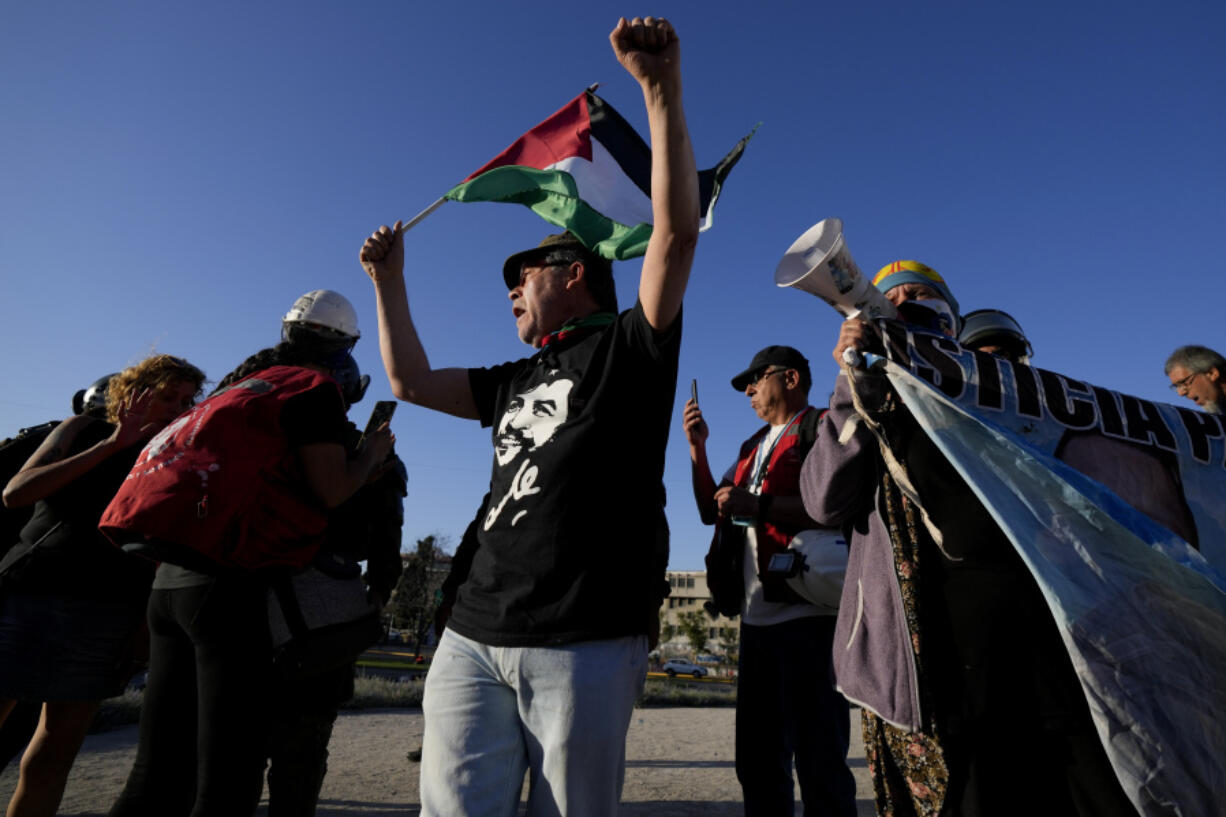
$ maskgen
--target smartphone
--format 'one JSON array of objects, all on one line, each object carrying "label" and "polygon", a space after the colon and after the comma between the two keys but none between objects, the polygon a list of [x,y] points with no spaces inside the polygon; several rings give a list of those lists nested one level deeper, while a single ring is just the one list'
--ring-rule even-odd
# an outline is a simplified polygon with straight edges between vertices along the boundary
[{"label": "smartphone", "polygon": [[369,420],[363,432],[359,445],[363,444],[367,435],[372,433],[385,423],[390,421],[395,411],[397,404],[395,401],[377,401],[373,409]]},{"label": "smartphone", "polygon": [[696,406],[698,402],[697,383],[696,379],[692,379],[691,384],[691,398]]}]

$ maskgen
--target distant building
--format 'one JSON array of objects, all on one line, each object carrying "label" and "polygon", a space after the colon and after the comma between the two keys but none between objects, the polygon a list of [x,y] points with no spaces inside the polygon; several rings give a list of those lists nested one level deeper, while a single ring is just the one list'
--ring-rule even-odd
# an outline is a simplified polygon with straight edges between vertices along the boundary
[{"label": "distant building", "polygon": [[[711,600],[705,571],[670,571],[666,573],[671,593],[662,603],[662,625],[671,625],[675,628],[679,626],[681,614],[693,612],[701,614],[707,626],[708,638],[705,652],[724,653],[727,645],[735,645],[739,640],[739,617],[730,619],[721,615],[713,620],[704,608],[704,603]],[[677,631],[667,644],[662,642],[660,646],[671,652],[683,652],[690,653],[691,649],[684,635]]]}]

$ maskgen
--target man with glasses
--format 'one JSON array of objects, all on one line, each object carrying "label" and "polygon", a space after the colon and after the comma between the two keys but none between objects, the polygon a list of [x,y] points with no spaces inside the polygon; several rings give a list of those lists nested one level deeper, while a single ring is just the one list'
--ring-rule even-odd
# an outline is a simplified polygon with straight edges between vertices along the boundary
[{"label": "man with glasses", "polygon": [[508,258],[503,270],[518,337],[536,350],[531,357],[485,369],[433,369],[411,321],[404,284],[402,227],[382,227],[364,244],[360,260],[376,286],[383,360],[395,394],[402,399],[494,427],[495,455],[486,509],[465,558],[471,558],[426,681],[421,786],[422,815],[515,815],[525,769],[530,775],[528,815],[616,815],[630,714],[646,673],[648,644],[666,588],[667,540],[662,473],[677,372],[682,302],[698,237],[698,180],[681,102],[680,43],[667,21],[650,17],[619,22],[610,37],[617,58],[643,89],[651,135],[653,226],[633,308],[617,315],[611,266],[567,232]]},{"label": "man with glasses", "polygon": [[757,353],[748,367],[731,380],[733,388],[749,397],[751,407],[766,424],[741,445],[737,460],[716,486],[705,449],[709,429],[695,400],[686,403],[683,422],[691,454],[694,495],[703,523],[717,526],[707,569],[717,610],[730,617],[741,615],[736,727],[736,771],[743,790],[746,815],[792,815],[794,807],[792,769],[794,764],[806,814],[855,815],[855,781],[846,764],[849,736],[848,704],[832,686],[830,661],[835,619],[800,597],[786,583],[786,576],[769,570],[772,557],[785,551],[794,534],[816,526],[806,513],[799,493],[798,477],[822,412],[808,405],[811,377],[808,361],[792,346],[768,346]]},{"label": "man with glasses", "polygon": [[1226,358],[1209,348],[1197,345],[1188,345],[1176,349],[1165,362],[1165,371],[1171,382],[1170,386],[1176,393],[1193,401],[1203,410],[1212,414],[1221,414],[1226,397]]}]

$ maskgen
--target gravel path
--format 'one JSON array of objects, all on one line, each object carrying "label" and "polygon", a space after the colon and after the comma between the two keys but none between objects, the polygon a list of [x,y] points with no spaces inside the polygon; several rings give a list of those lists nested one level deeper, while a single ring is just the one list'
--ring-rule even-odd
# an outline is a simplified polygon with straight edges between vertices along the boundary
[{"label": "gravel path", "polygon": [[[720,817],[743,814],[732,751],[734,715],[733,708],[648,708],[635,711],[628,736],[626,777],[621,815],[633,817],[652,815]],[[337,723],[331,745],[330,771],[321,796],[318,817],[414,815],[419,813],[417,766],[406,758],[408,752],[420,746],[422,723],[421,710],[371,710],[343,712]],[[103,815],[117,796],[130,766],[136,742],[136,726],[90,736],[76,762],[59,814],[83,817]],[[859,733],[858,712],[853,710],[851,765],[860,791],[859,816],[874,814],[867,797],[868,781]],[[0,774],[0,805],[6,803],[16,782],[15,763]],[[266,815],[266,800],[256,814]]]}]

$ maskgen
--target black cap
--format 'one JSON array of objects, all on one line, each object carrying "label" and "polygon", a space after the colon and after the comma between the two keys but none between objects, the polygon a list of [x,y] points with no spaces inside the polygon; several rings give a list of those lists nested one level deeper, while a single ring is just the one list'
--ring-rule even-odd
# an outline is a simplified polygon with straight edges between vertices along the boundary
[{"label": "black cap", "polygon": [[732,388],[742,393],[758,373],[770,366],[774,365],[797,370],[802,374],[802,382],[806,382],[810,375],[809,364],[807,360],[799,351],[792,347],[781,345],[775,345],[766,347],[755,354],[749,367],[734,377],[731,381]]},{"label": "black cap", "polygon": [[567,249],[575,249],[587,251],[585,245],[575,236],[571,232],[567,231],[562,233],[547,236],[534,248],[515,253],[505,260],[503,270],[504,280],[509,290],[519,285],[521,268],[524,262],[537,256],[544,257],[550,250]]}]

